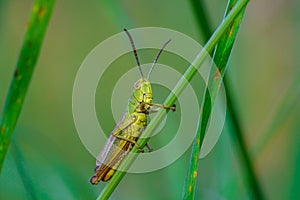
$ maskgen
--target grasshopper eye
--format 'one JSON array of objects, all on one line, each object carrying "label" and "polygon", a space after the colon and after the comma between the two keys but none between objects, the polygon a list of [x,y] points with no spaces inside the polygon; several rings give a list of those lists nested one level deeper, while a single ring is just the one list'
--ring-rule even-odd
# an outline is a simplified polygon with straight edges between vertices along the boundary
[{"label": "grasshopper eye", "polygon": [[134,88],[136,90],[137,90],[141,88],[139,81],[137,81],[136,83],[135,81]]}]

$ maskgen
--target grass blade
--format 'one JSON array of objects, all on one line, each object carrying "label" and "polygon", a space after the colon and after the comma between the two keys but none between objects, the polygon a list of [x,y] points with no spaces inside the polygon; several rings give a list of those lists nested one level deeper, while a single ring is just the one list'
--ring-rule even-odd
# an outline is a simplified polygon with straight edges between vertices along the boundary
[{"label": "grass blade", "polygon": [[[216,44],[217,44],[221,37],[229,27],[233,21],[240,12],[246,5],[248,2],[248,0],[241,0],[235,5],[230,13],[226,17],[218,27],[210,39],[205,46],[206,51],[202,50],[197,56],[191,65],[187,70],[184,75],[179,81],[173,90],[173,91],[167,98],[164,104],[167,105],[171,105],[175,103],[176,97],[174,94],[179,94],[185,87],[187,83],[185,80],[191,80],[204,60],[207,54],[206,52],[212,52]],[[108,199],[111,194],[117,186],[126,173],[127,172],[121,171],[117,171],[112,178],[105,187],[102,192],[97,199]],[[164,112],[158,112],[147,128],[143,134],[143,137],[149,137],[154,129],[155,129],[164,117]],[[129,167],[136,157],[136,154],[129,154],[124,160],[121,164],[120,168],[124,169],[128,169]],[[147,139],[141,138],[137,142],[142,146],[146,145]],[[137,153],[138,151],[134,146],[132,152]]]},{"label": "grass blade", "polygon": [[14,72],[6,100],[2,117],[0,124],[0,171],[1,171],[5,158],[7,151],[9,147],[12,136],[14,130],[23,105],[24,101],[31,78],[34,71],[35,67],[39,54],[45,34],[55,1],[53,0],[35,0],[32,9],[30,18],[28,23],[26,32],[23,41],[15,71]]},{"label": "grass blade", "polygon": [[[197,134],[197,138],[194,142],[192,152],[190,164],[190,168],[186,179],[185,188],[183,196],[184,199],[189,199],[194,197],[195,191],[195,187],[198,164],[198,160],[201,146],[205,133],[211,110],[211,105],[215,98],[215,94],[212,94],[212,99],[209,98],[209,94],[207,90],[204,99],[203,110],[200,114],[200,119]],[[237,139],[237,144],[238,146],[244,162],[248,180],[250,187],[256,199],[262,199],[262,194],[251,162],[246,147],[245,143],[235,110],[234,109],[230,93],[227,92],[228,110],[229,121],[231,122],[231,128]],[[223,77],[227,68],[227,64],[239,27],[244,13],[244,9],[235,20],[231,26],[224,35],[220,41],[216,49],[214,56],[214,61],[217,67],[220,71],[221,76],[218,77],[221,81]],[[191,2],[198,17],[201,16],[200,11],[202,14],[204,9],[202,3],[202,2],[192,0]],[[201,22],[200,25],[205,38],[209,38],[210,32],[209,22]],[[229,0],[227,8],[225,15],[225,17],[228,13],[237,2],[237,0]],[[218,83],[215,79],[211,79],[214,88],[218,88]],[[202,17],[197,19],[199,21],[203,21],[207,20],[207,17]],[[216,72],[211,74],[215,77]],[[199,5],[199,9],[194,7]]]},{"label": "grass blade", "polygon": [[32,183],[29,173],[27,171],[24,161],[23,156],[20,150],[15,141],[12,141],[11,148],[12,151],[11,151],[15,161],[18,172],[21,178],[23,184],[28,196],[31,199],[37,199],[35,189]]}]

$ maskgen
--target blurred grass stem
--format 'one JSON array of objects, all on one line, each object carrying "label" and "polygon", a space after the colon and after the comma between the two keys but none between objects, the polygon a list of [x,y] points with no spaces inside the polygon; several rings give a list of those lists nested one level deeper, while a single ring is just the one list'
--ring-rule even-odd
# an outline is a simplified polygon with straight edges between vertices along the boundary
[{"label": "blurred grass stem", "polygon": [[0,122],[0,171],[1,171],[10,143],[16,124],[23,106],[24,101],[38,58],[39,54],[49,21],[55,1],[53,0],[35,0],[32,9],[30,18],[28,22],[25,34],[16,67],[13,75],[3,111],[2,118]]},{"label": "blurred grass stem", "polygon": [[35,195],[36,193],[32,184],[32,182],[28,173],[28,171],[25,166],[23,157],[21,152],[18,146],[15,141],[16,140],[13,140],[11,146],[11,151],[20,177],[23,183],[25,189],[27,193],[28,197],[30,197],[30,199],[37,199],[36,195]]}]

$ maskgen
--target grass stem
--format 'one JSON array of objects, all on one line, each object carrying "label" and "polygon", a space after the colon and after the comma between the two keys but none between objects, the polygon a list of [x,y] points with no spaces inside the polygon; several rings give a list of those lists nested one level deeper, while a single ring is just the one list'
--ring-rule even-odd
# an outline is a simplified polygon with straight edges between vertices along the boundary
[{"label": "grass stem", "polygon": [[1,171],[10,143],[13,133],[23,105],[24,101],[36,64],[49,21],[55,1],[53,0],[35,0],[32,9],[30,18],[27,24],[26,32],[23,41],[19,56],[9,89],[0,123],[0,171]]},{"label": "grass stem", "polygon": [[26,168],[24,161],[23,156],[15,140],[13,139],[11,146],[11,151],[19,174],[22,181],[27,194],[30,199],[37,199],[35,190],[32,184],[32,182]]},{"label": "grass stem", "polygon": [[[226,87],[227,91],[226,95],[227,97],[227,101],[228,117],[230,122],[231,132],[237,142],[236,141],[236,146],[238,147],[242,160],[244,164],[247,178],[249,184],[249,188],[251,188],[252,192],[256,199],[263,199],[263,197],[255,171],[248,152],[246,145],[245,140],[242,133],[242,129],[239,122],[236,111],[233,105],[232,95],[228,86],[228,80],[229,79],[225,78],[224,83]],[[226,32],[217,46],[214,56],[214,61],[221,74],[221,79],[225,74],[229,57],[241,22],[243,17],[244,9],[235,20],[231,26]],[[200,134],[196,138],[200,139],[200,143],[198,146],[196,139],[194,142],[192,153],[197,155],[191,156],[191,164],[186,181],[185,191],[191,190],[191,192],[184,192],[185,199],[187,199],[194,195],[193,191],[195,187],[195,179],[192,175],[197,169],[198,163],[198,159],[202,142],[204,137],[208,120],[206,116],[210,114],[206,114],[205,116],[201,116],[202,121],[199,125],[198,129]],[[211,34],[211,29],[208,22],[200,22],[201,30],[206,40]],[[200,16],[199,12],[203,13],[203,2],[191,0],[192,6],[200,6],[194,9],[198,17]],[[203,112],[207,112],[210,113],[210,107],[211,103],[210,101],[214,101],[214,99],[209,99],[208,93],[204,96],[206,97],[204,101],[208,101],[208,103],[204,103]],[[226,16],[232,8],[238,1],[236,0],[229,0],[225,15]],[[206,16],[201,18],[197,18],[198,21],[204,21],[208,19]],[[206,105],[209,109],[206,109]]]}]

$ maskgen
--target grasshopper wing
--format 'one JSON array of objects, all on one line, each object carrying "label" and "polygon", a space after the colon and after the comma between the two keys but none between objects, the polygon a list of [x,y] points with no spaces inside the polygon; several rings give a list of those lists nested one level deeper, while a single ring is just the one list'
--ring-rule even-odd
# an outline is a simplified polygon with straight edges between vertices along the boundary
[{"label": "grasshopper wing", "polygon": [[[117,138],[112,134],[111,134],[106,142],[104,147],[97,158],[96,163],[95,171],[95,175],[89,180],[93,184],[98,184],[101,180],[104,181],[108,181],[112,176],[126,155],[129,153],[133,146],[134,145],[130,142]],[[118,123],[112,133],[117,132],[117,134],[123,134],[126,132],[131,131],[131,127],[133,123],[130,119],[130,118],[127,113],[124,113],[121,119]],[[129,135],[128,133],[126,137],[130,137],[130,133]],[[131,137],[130,139],[136,139]]]}]

